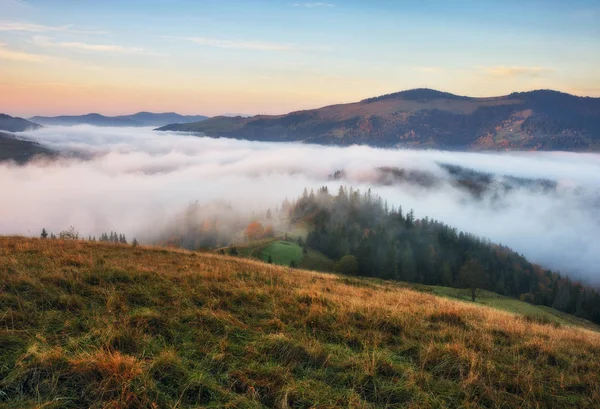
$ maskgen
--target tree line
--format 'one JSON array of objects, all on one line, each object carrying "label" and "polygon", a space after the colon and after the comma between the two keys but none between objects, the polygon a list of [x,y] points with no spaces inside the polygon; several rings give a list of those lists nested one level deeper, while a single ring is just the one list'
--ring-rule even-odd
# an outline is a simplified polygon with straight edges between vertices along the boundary
[{"label": "tree line", "polygon": [[[85,240],[80,234],[75,227],[71,226],[67,229],[59,232],[58,236],[51,232],[49,233],[44,227],[40,234],[40,239],[51,239],[74,240]],[[97,241],[106,243],[125,244],[129,244],[125,234],[110,231],[109,233],[102,233],[99,237],[89,235],[87,240],[93,242]],[[131,243],[134,246],[140,245],[135,237]]]}]

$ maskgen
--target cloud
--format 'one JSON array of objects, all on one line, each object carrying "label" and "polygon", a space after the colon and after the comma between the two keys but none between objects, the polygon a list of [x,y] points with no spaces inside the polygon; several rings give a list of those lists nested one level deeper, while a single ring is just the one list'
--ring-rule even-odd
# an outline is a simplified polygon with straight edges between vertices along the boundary
[{"label": "cloud", "polygon": [[96,44],[91,44],[80,42],[57,42],[50,38],[41,36],[34,36],[31,42],[36,45],[42,47],[49,47],[75,49],[89,51],[104,52],[122,54],[134,54],[155,55],[159,55],[154,53],[146,51],[144,48],[136,47],[126,47],[118,45]]},{"label": "cloud", "polygon": [[418,67],[413,67],[413,70],[416,71],[426,73],[438,73],[443,71],[443,68],[435,66],[416,66]]},{"label": "cloud", "polygon": [[105,31],[76,29],[72,25],[56,26],[48,26],[34,23],[9,21],[0,21],[0,31],[15,32],[27,32],[31,33],[48,32],[67,33],[88,34],[105,34]]},{"label": "cloud", "polygon": [[33,8],[29,2],[22,0],[0,0],[0,10],[4,11],[8,14],[12,12],[16,12],[26,10],[30,10]]},{"label": "cloud", "polygon": [[16,51],[11,50],[7,48],[5,44],[0,43],[0,59],[28,62],[37,63],[42,62],[48,59],[48,57],[43,55],[38,54],[34,54]]},{"label": "cloud", "polygon": [[289,51],[293,49],[293,46],[281,43],[261,42],[254,41],[232,40],[217,39],[213,38],[199,37],[186,38],[189,41],[201,45],[222,48],[241,49],[265,51]]},{"label": "cloud", "polygon": [[330,49],[326,46],[309,47],[283,43],[270,42],[224,39],[205,37],[183,37],[163,36],[162,39],[180,40],[194,43],[200,45],[219,48],[243,50],[277,52],[304,51],[324,51]]},{"label": "cloud", "polygon": [[[4,195],[0,203],[0,234],[37,234],[43,227],[55,233],[74,224],[84,236],[114,230],[143,239],[159,226],[196,200],[205,206],[223,199],[239,212],[264,212],[267,207],[273,208],[285,198],[296,198],[306,186],[315,189],[326,184],[334,193],[341,183],[363,190],[370,188],[393,205],[415,210],[417,217],[429,216],[458,228],[509,246],[535,262],[600,283],[600,242],[597,238],[600,227],[600,154],[520,153],[487,154],[432,151],[388,150],[357,146],[347,148],[285,143],[264,143],[225,139],[201,138],[183,134],[155,132],[147,129],[78,127],[47,127],[20,135],[58,150],[77,150],[91,160],[67,159],[51,163],[36,162],[23,166],[0,164],[0,174]],[[515,184],[510,190],[493,189],[478,199],[455,184],[439,163],[448,163],[494,174],[499,186],[505,183],[504,174],[527,178],[545,178],[557,181],[558,188],[547,190]],[[384,185],[378,177],[377,167],[395,166],[432,173],[442,181],[436,188],[426,188],[410,183]],[[331,181],[328,176],[343,168],[347,175],[344,181]]]},{"label": "cloud", "polygon": [[554,70],[550,68],[533,66],[534,67],[516,66],[478,66],[477,69],[484,72],[489,75],[495,77],[503,78],[516,77],[537,77],[554,72]]},{"label": "cloud", "polygon": [[335,5],[330,3],[318,2],[306,2],[304,3],[294,3],[293,6],[296,7],[315,8],[324,7],[328,8],[335,7]]}]

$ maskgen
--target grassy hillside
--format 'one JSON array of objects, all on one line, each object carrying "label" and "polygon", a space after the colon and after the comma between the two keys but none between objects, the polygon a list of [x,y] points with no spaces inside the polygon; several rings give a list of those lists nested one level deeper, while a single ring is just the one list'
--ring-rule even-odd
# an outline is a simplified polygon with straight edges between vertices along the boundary
[{"label": "grassy hillside", "polygon": [[285,408],[334,407],[373,408],[473,408],[477,407],[564,408],[598,407],[600,403],[600,334],[583,329],[541,324],[510,313],[413,290],[397,283],[350,278],[274,266],[255,261],[218,255],[73,241],[0,238],[0,406],[7,408],[72,408],[79,407],[142,408],[175,407]]},{"label": "grassy hillside", "polygon": [[271,243],[263,249],[260,258],[264,261],[268,261],[269,257],[271,257],[273,263],[281,265],[288,266],[293,262],[297,267],[302,260],[303,256],[302,248],[296,243],[282,240],[278,240]]},{"label": "grassy hillside", "polygon": [[[476,303],[502,310],[522,315],[531,320],[557,325],[577,326],[600,332],[600,326],[591,322],[546,306],[532,304],[510,297],[503,296],[493,292],[482,290],[477,297]],[[471,302],[471,296],[468,290],[438,286],[426,286],[417,284],[412,287],[418,290],[430,292],[436,295],[461,300],[467,302]]]},{"label": "grassy hillside", "polygon": [[[304,254],[302,248],[297,244],[296,239],[285,240],[281,238],[268,238],[254,241],[235,246],[237,252],[239,256],[261,260],[267,262],[270,256],[273,264],[284,266],[290,266],[292,260],[298,268],[316,271],[329,272],[333,271],[334,262],[330,259],[320,252],[313,249],[307,248],[307,253]],[[215,250],[216,253],[229,253],[229,247],[221,248]]]}]

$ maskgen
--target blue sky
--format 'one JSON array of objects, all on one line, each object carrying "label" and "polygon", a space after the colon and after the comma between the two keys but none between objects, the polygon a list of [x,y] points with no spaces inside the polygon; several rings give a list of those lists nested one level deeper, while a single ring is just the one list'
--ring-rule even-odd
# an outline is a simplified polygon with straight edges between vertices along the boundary
[{"label": "blue sky", "polygon": [[0,99],[0,111],[21,115],[95,112],[114,114],[143,110],[214,114],[235,112],[248,113],[275,113],[355,100],[410,88],[427,87],[473,96],[503,95],[518,90],[550,88],[581,95],[600,96],[600,2],[587,0],[561,1],[432,1],[342,1],[304,2],[300,1],[154,0],[135,1],[119,0],[0,0],[0,94],[9,97]]}]

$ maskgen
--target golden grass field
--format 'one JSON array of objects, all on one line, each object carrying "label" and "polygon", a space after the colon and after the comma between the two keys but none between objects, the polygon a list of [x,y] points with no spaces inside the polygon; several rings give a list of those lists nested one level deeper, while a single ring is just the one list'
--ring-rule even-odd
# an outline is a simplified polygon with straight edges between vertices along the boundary
[{"label": "golden grass field", "polygon": [[575,327],[540,324],[511,313],[415,291],[400,283],[387,283],[279,267],[250,260],[214,254],[85,242],[1,237],[0,242],[0,407],[5,408],[346,408],[600,408],[600,333]]}]

